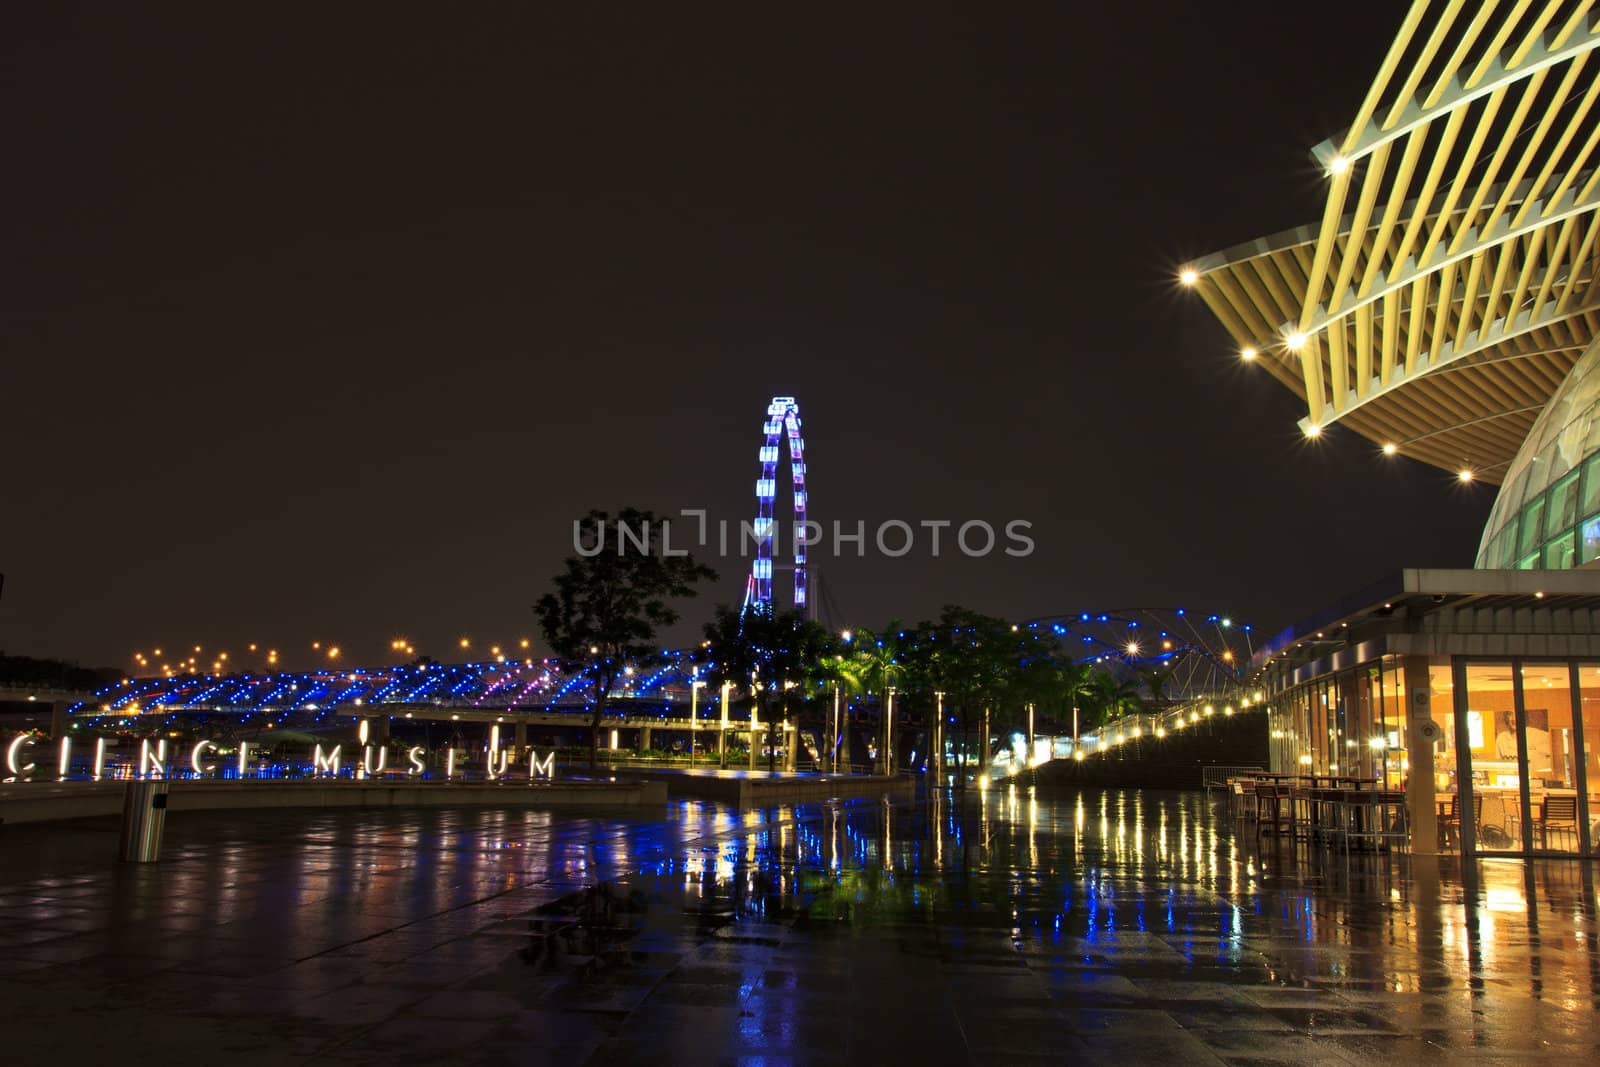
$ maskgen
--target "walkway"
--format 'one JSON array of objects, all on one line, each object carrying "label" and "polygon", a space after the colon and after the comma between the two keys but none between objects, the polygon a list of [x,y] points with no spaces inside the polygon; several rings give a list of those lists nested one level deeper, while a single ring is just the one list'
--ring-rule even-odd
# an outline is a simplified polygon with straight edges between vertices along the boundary
[{"label": "walkway", "polygon": [[171,818],[164,862],[154,869],[112,867],[110,822],[0,828],[0,987],[9,1064],[226,1058],[233,1063],[519,1063],[734,1062],[754,1058],[823,1063],[1075,1061],[1119,1063],[1589,1062],[1600,1049],[1600,962],[1593,869],[1580,863],[1490,864],[1470,905],[1457,875],[1358,857],[1351,867],[1235,833],[1197,794],[1085,793],[1045,798],[1003,788],[967,799],[781,808],[739,816],[703,803],[674,804],[667,818],[496,811],[195,813]]}]

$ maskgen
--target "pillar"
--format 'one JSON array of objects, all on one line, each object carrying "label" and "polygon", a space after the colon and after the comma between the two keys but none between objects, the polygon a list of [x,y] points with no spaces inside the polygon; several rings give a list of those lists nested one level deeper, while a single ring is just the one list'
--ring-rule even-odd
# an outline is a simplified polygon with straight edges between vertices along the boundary
[{"label": "pillar", "polygon": [[527,733],[527,721],[518,719],[514,725],[513,744],[518,754],[525,752],[528,746]]},{"label": "pillar", "polygon": [[748,731],[749,742],[749,770],[756,770],[760,745],[760,731],[753,712]]},{"label": "pillar", "polygon": [[839,753],[838,757],[840,773],[852,773],[853,769],[850,743],[851,727],[848,702],[844,702],[839,721]]},{"label": "pillar", "polygon": [[[1345,712],[1345,736],[1341,740],[1341,751],[1338,757],[1340,773],[1372,779],[1373,751],[1368,743],[1373,733],[1370,712],[1370,703],[1362,700],[1360,682],[1364,668],[1346,672],[1340,679],[1340,700]],[[1354,747],[1348,745],[1349,740],[1356,743]]]},{"label": "pillar", "polygon": [[380,745],[387,744],[391,737],[391,721],[389,716],[383,715],[373,719],[369,728],[369,737],[373,739],[374,743]]},{"label": "pillar", "polygon": [[1439,732],[1433,728],[1431,686],[1428,656],[1407,655],[1402,662],[1406,695],[1407,722],[1406,727],[1409,768],[1406,790],[1406,800],[1411,829],[1411,851],[1418,855],[1436,855],[1438,850],[1434,742],[1423,734]]},{"label": "pillar", "polygon": [[58,740],[66,735],[68,727],[67,716],[68,704],[62,701],[53,701],[50,706],[50,735],[52,739]]},{"label": "pillar", "polygon": [[640,727],[638,734],[638,747],[641,752],[651,747],[652,732],[650,727]]},{"label": "pillar", "polygon": [[785,770],[791,772],[797,770],[797,751],[799,747],[799,731],[798,722],[792,721],[788,723],[785,731],[786,749]]}]

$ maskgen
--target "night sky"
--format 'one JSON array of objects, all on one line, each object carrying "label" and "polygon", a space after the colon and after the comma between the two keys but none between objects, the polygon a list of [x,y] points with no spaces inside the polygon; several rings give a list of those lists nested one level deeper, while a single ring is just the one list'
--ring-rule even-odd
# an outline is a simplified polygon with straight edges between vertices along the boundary
[{"label": "night sky", "polygon": [[[1307,152],[1353,113],[1404,11],[1393,1],[1343,5],[1333,31],[1322,6],[1262,3],[791,6],[469,5],[23,5],[8,12],[0,42],[6,166],[0,429],[6,471],[0,527],[0,649],[118,666],[158,644],[233,650],[255,640],[302,664],[319,638],[371,662],[399,635],[440,658],[536,634],[529,608],[570,550],[570,520],[591,507],[705,508],[732,523],[750,516],[766,400],[796,394],[806,423],[812,517],[824,522],[1029,519],[1038,550],[1029,559],[910,556],[820,559],[843,624],[926,617],[948,601],[1011,617],[1140,606],[1222,611],[1273,630],[1399,566],[1470,566],[1492,495],[1337,431],[1315,444],[1298,440],[1299,400],[1238,357],[1199,299],[1173,284],[1180,260],[1320,217],[1321,185]],[[714,600],[738,600],[748,561],[711,559],[723,580],[687,612],[677,637],[695,633]]]}]

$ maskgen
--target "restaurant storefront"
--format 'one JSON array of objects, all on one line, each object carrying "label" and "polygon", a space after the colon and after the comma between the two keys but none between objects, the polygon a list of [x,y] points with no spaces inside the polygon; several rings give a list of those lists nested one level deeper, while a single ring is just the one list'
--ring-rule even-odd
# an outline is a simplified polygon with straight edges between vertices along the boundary
[{"label": "restaurant storefront", "polygon": [[1256,658],[1268,705],[1272,771],[1282,774],[1351,777],[1379,789],[1404,791],[1414,852],[1457,851],[1475,855],[1600,856],[1600,606],[1600,572],[1580,571],[1559,575],[1474,571],[1409,571],[1330,612],[1320,622],[1283,633]]}]

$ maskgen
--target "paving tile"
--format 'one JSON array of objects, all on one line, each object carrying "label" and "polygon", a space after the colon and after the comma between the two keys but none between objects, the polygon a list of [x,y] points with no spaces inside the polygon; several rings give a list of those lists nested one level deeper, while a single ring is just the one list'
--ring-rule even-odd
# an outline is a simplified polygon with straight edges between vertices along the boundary
[{"label": "paving tile", "polygon": [[[227,1062],[430,1063],[985,1063],[1367,1064],[1395,1060],[1468,1064],[1586,1062],[1600,1058],[1600,930],[1583,880],[1572,864],[1486,865],[1474,897],[1454,874],[1414,883],[1404,857],[1366,857],[1352,867],[1236,829],[1193,793],[1083,793],[1084,828],[1076,829],[1076,792],[1011,808],[974,798],[944,798],[944,867],[933,866],[922,797],[893,807],[895,848],[884,865],[881,803],[786,807],[747,822],[711,805],[675,804],[672,814],[480,811],[187,813],[170,821],[164,862],[141,870],[108,863],[109,834],[45,825],[9,828],[0,858],[0,983],[7,1008],[7,1063],[104,1061],[136,1032],[139,1059],[183,1059],[186,1032],[227,1053]],[[1143,852],[1118,844],[1117,819],[1143,820]],[[852,848],[830,853],[834,821]],[[1171,835],[1188,826],[1184,853]]]}]

